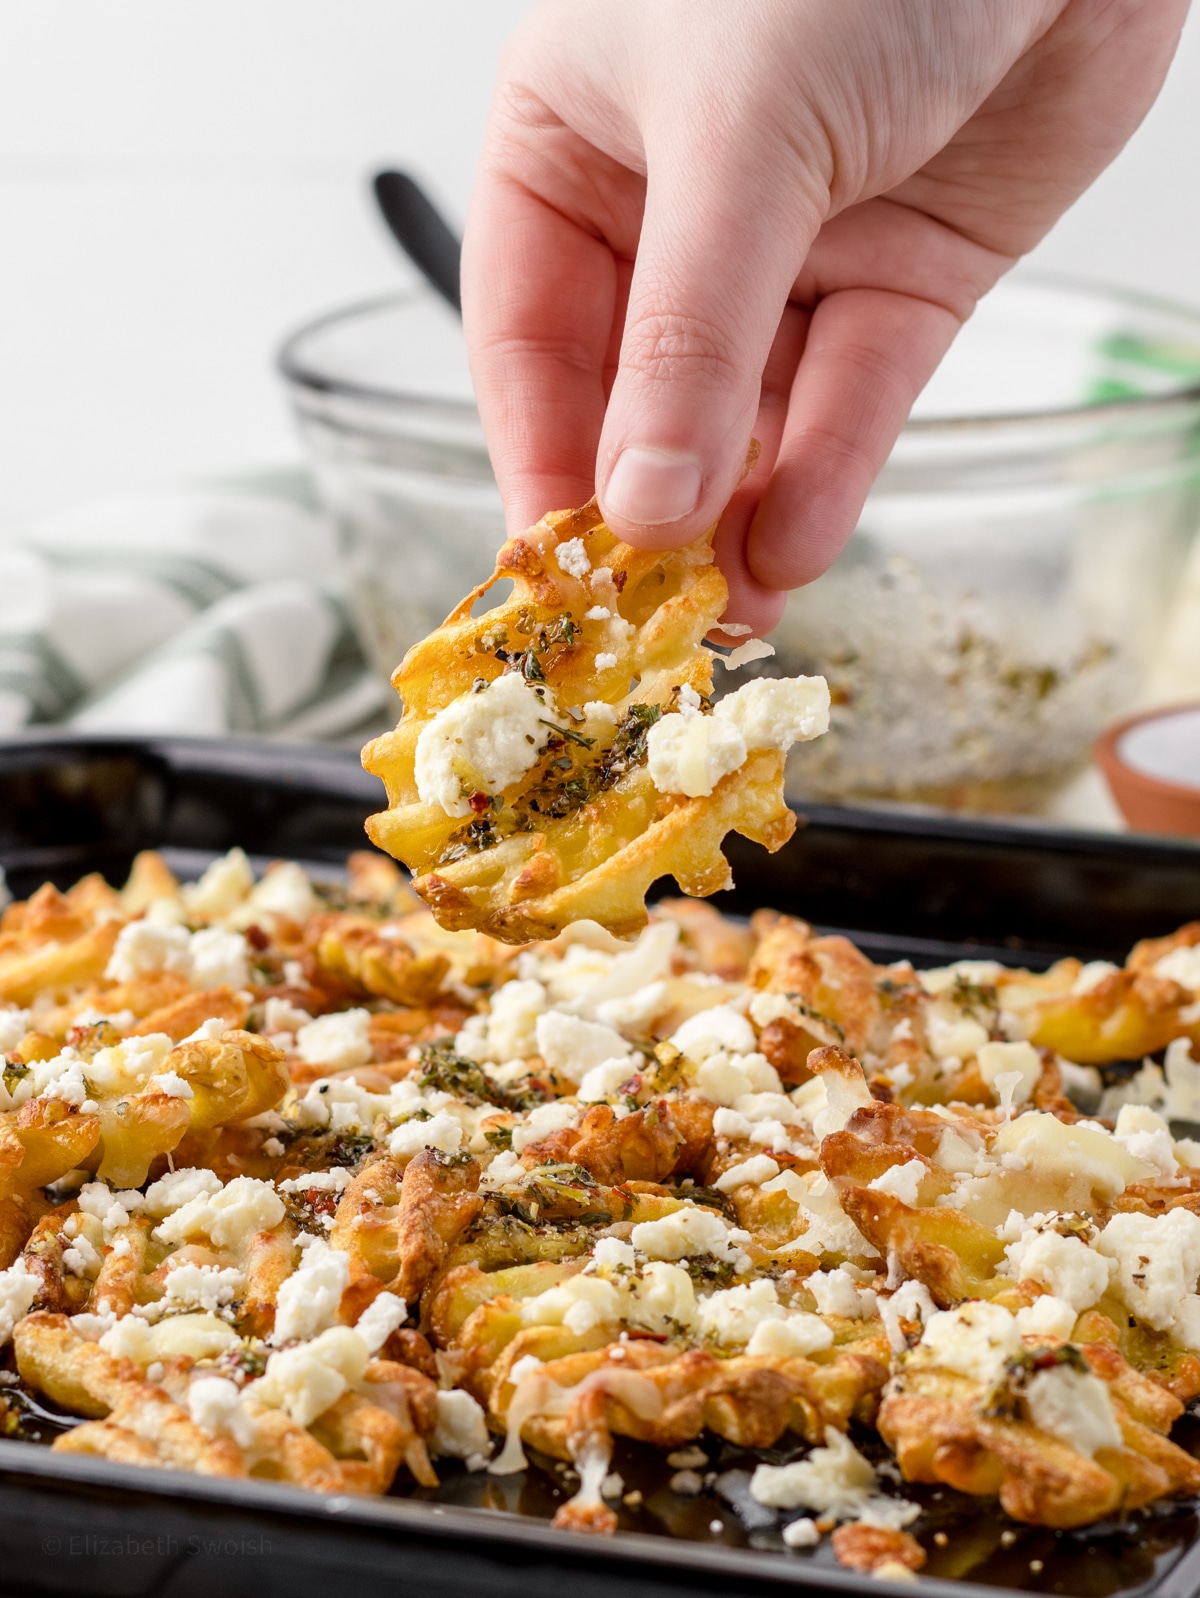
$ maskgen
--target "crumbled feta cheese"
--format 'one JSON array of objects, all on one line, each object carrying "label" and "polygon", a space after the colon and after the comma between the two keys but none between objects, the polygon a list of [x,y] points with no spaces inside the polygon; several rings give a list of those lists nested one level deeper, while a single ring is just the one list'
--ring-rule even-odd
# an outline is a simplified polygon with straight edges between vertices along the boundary
[{"label": "crumbled feta cheese", "polygon": [[214,1314],[220,1307],[232,1303],[245,1289],[245,1276],[235,1268],[193,1264],[186,1261],[172,1267],[167,1274],[164,1291],[167,1302],[173,1308],[182,1305]]},{"label": "crumbled feta cheese", "polygon": [[829,725],[830,695],[825,678],[818,676],[801,678],[758,678],[723,698],[716,705],[713,718],[730,722],[741,734],[748,750],[769,749],[789,750],[795,742],[811,740],[825,733]]},{"label": "crumbled feta cheese", "polygon": [[877,1299],[877,1308],[892,1350],[896,1353],[904,1352],[908,1346],[901,1320],[924,1325],[937,1312],[935,1304],[925,1284],[914,1280],[902,1283],[893,1293]]},{"label": "crumbled feta cheese", "polygon": [[320,901],[306,873],[298,863],[287,861],[273,865],[249,894],[246,909],[252,911],[282,916],[301,924],[320,908]]},{"label": "crumbled feta cheese", "polygon": [[680,1026],[669,1041],[694,1064],[701,1064],[711,1056],[720,1052],[736,1055],[751,1055],[756,1049],[756,1039],[752,1026],[745,1016],[729,1005],[718,1005],[693,1015]]},{"label": "crumbled feta cheese", "polygon": [[749,1118],[732,1108],[721,1106],[713,1114],[713,1130],[716,1137],[737,1138],[749,1137],[753,1124]]},{"label": "crumbled feta cheese", "polygon": [[66,1270],[77,1277],[94,1280],[98,1273],[102,1262],[101,1255],[84,1234],[79,1234],[72,1245],[64,1249],[62,1257]]},{"label": "crumbled feta cheese", "polygon": [[483,1186],[494,1189],[518,1181],[524,1174],[524,1169],[517,1155],[509,1150],[503,1150],[492,1159],[483,1177]]},{"label": "crumbled feta cheese", "polygon": [[151,1185],[143,1196],[146,1212],[155,1219],[163,1219],[194,1200],[219,1193],[223,1185],[214,1172],[208,1169],[188,1167],[169,1173]]},{"label": "crumbled feta cheese", "polygon": [[1184,1296],[1195,1291],[1200,1270],[1200,1217],[1184,1209],[1175,1209],[1154,1217],[1132,1212],[1114,1214],[1096,1240],[1096,1248],[1116,1262],[1114,1286],[1132,1313],[1158,1331],[1169,1328]]},{"label": "crumbled feta cheese", "polygon": [[977,1381],[990,1391],[1002,1380],[1008,1360],[1021,1351],[1021,1337],[1015,1318],[1000,1306],[979,1300],[967,1302],[951,1310],[939,1311],[930,1317],[919,1344],[909,1357],[914,1365],[944,1368]]},{"label": "crumbled feta cheese", "polygon": [[730,1241],[730,1230],[723,1218],[713,1211],[687,1204],[659,1220],[639,1223],[633,1227],[630,1239],[634,1247],[652,1259],[672,1261],[708,1253],[719,1259],[730,1259],[741,1252],[734,1249]]},{"label": "crumbled feta cheese", "polygon": [[782,1085],[777,1074],[765,1057],[757,1053],[728,1056],[723,1053],[710,1054],[698,1068],[695,1075],[695,1086],[708,1098],[722,1107],[736,1106],[759,1093],[779,1096]]},{"label": "crumbled feta cheese", "polygon": [[326,1171],[306,1172],[297,1177],[277,1181],[276,1185],[279,1191],[285,1193],[304,1193],[314,1190],[341,1193],[348,1187],[353,1179],[349,1170],[344,1167],[335,1167]]},{"label": "crumbled feta cheese", "polygon": [[254,886],[253,872],[245,852],[240,848],[233,848],[226,855],[215,860],[208,866],[196,883],[184,885],[181,892],[185,907],[190,913],[207,917],[219,917],[230,913],[240,905]]},{"label": "crumbled feta cheese", "polygon": [[998,1078],[1002,1075],[1017,1073],[1017,1079],[1009,1101],[1013,1105],[1022,1105],[1030,1100],[1041,1074],[1042,1064],[1039,1052],[1028,1042],[989,1042],[982,1043],[975,1051],[980,1074],[987,1085],[997,1091],[999,1087]]},{"label": "crumbled feta cheese", "polygon": [[910,1207],[917,1204],[920,1184],[926,1173],[924,1162],[917,1157],[904,1163],[891,1166],[878,1177],[867,1184],[870,1189],[891,1195]]},{"label": "crumbled feta cheese", "polygon": [[722,1174],[713,1185],[720,1191],[730,1192],[736,1187],[743,1184],[759,1185],[773,1178],[779,1174],[780,1167],[775,1160],[766,1155],[756,1155],[731,1167]]},{"label": "crumbled feta cheese", "polygon": [[243,1403],[241,1391],[232,1380],[214,1375],[198,1375],[191,1381],[187,1393],[187,1404],[190,1417],[195,1424],[213,1436],[229,1436],[244,1449],[251,1449],[257,1441],[257,1428],[253,1417]]},{"label": "crumbled feta cheese", "polygon": [[1200,1061],[1192,1056],[1190,1039],[1177,1038],[1167,1045],[1164,1058],[1166,1096],[1162,1111],[1169,1119],[1200,1121]]},{"label": "crumbled feta cheese", "polygon": [[863,1288],[849,1269],[844,1265],[831,1270],[815,1271],[806,1278],[805,1284],[815,1299],[819,1313],[855,1319],[866,1319],[875,1313],[877,1299],[874,1292]]},{"label": "crumbled feta cheese", "polygon": [[362,1380],[369,1355],[363,1339],[347,1326],[334,1326],[323,1332],[312,1341],[270,1355],[265,1374],[250,1390],[254,1401],[269,1407],[284,1409],[300,1426],[307,1426],[341,1397],[343,1393]]},{"label": "crumbled feta cheese", "polygon": [[547,994],[541,983],[535,980],[519,980],[503,985],[493,994],[483,1029],[483,1058],[494,1061],[505,1061],[529,1057],[537,1052],[537,1021],[546,1009]]},{"label": "crumbled feta cheese", "polygon": [[1024,1398],[1034,1425],[1090,1458],[1101,1448],[1121,1448],[1124,1441],[1113,1410],[1110,1392],[1106,1384],[1093,1374],[1077,1371],[1065,1364],[1035,1372],[1025,1388]]},{"label": "crumbled feta cheese", "polygon": [[105,1243],[110,1241],[113,1233],[128,1224],[131,1213],[141,1209],[145,1201],[142,1194],[134,1190],[114,1192],[103,1182],[94,1181],[83,1184],[76,1196],[81,1214],[93,1216],[102,1223]]},{"label": "crumbled feta cheese", "polygon": [[583,721],[581,726],[577,723],[577,729],[586,737],[607,743],[621,718],[621,712],[618,707],[599,700],[585,702],[583,708]]},{"label": "crumbled feta cheese", "polygon": [[419,797],[427,805],[438,805],[450,817],[464,817],[471,814],[470,796],[477,791],[495,795],[515,783],[535,764],[545,746],[557,708],[553,693],[548,687],[529,685],[518,671],[501,675],[485,689],[463,693],[438,712],[422,729],[417,740],[414,771]]},{"label": "crumbled feta cheese", "polygon": [[989,1040],[989,1034],[984,1026],[949,1003],[939,1001],[929,1005],[925,1013],[926,1033],[930,1052],[938,1062],[963,1061],[976,1056]]},{"label": "crumbled feta cheese", "polygon": [[1107,1289],[1113,1267],[1110,1259],[1097,1252],[1078,1236],[1063,1236],[1051,1228],[1043,1231],[1026,1229],[1019,1240],[1008,1245],[1005,1252],[1016,1279],[1036,1282],[1057,1298],[1069,1303],[1078,1314],[1094,1305]]},{"label": "crumbled feta cheese", "polygon": [[19,1257],[14,1263],[0,1272],[0,1345],[6,1344],[11,1340],[16,1323],[29,1311],[41,1285],[41,1278],[30,1272],[23,1257]]},{"label": "crumbled feta cheese", "polygon": [[396,1329],[401,1326],[407,1318],[408,1312],[405,1300],[387,1290],[378,1294],[358,1318],[354,1329],[364,1343],[369,1354],[376,1355]]},{"label": "crumbled feta cheese", "polygon": [[72,1050],[64,1050],[62,1054],[47,1062],[36,1062],[25,1082],[32,1080],[37,1096],[44,1099],[55,1099],[70,1105],[84,1113],[95,1113],[97,1108],[90,1096],[90,1085],[84,1074],[85,1064]]},{"label": "crumbled feta cheese", "polygon": [[314,1019],[308,1012],[294,1005],[287,998],[271,997],[265,1000],[263,1030],[267,1035],[282,1032],[295,1033],[301,1028],[311,1023]]},{"label": "crumbled feta cheese", "polygon": [[805,1221],[805,1230],[798,1238],[774,1251],[778,1257],[785,1258],[793,1250],[822,1256],[828,1254],[859,1258],[874,1258],[877,1252],[841,1208],[836,1195],[822,1175],[808,1191],[794,1174],[786,1171],[762,1187],[764,1192],[784,1190],[798,1203],[799,1217]]},{"label": "crumbled feta cheese", "polygon": [[674,1334],[692,1329],[697,1321],[698,1306],[693,1283],[686,1270],[677,1264],[656,1260],[644,1266],[640,1278],[634,1285],[635,1300],[629,1317],[652,1332]]},{"label": "crumbled feta cheese", "polygon": [[1077,1311],[1070,1303],[1047,1292],[1034,1300],[1033,1304],[1020,1308],[1015,1316],[1018,1329],[1022,1336],[1044,1336],[1069,1340],[1077,1318]]},{"label": "crumbled feta cheese", "polygon": [[624,1307],[624,1294],[614,1283],[598,1275],[577,1275],[568,1278],[521,1304],[521,1319],[524,1325],[561,1325],[581,1337],[602,1323],[620,1321]]},{"label": "crumbled feta cheese", "polygon": [[277,1346],[297,1340],[308,1340],[333,1325],[350,1278],[350,1255],[345,1251],[331,1248],[325,1241],[318,1239],[307,1248],[297,1270],[281,1284],[278,1290],[275,1323],[270,1341]]},{"label": "crumbled feta cheese", "polygon": [[768,1278],[757,1278],[749,1283],[714,1292],[698,1301],[698,1321],[701,1334],[723,1347],[741,1347],[747,1343],[762,1322],[783,1322],[785,1311],[779,1302],[775,1283]]},{"label": "crumbled feta cheese", "polygon": [[578,1085],[577,1096],[582,1103],[589,1103],[604,1101],[615,1095],[618,1089],[636,1069],[636,1064],[628,1058],[607,1061],[587,1071]]},{"label": "crumbled feta cheese", "polygon": [[146,1092],[159,1093],[174,1098],[189,1100],[194,1098],[193,1089],[185,1079],[174,1070],[153,1075],[146,1081]]},{"label": "crumbled feta cheese", "polygon": [[772,657],[775,653],[774,646],[762,639],[752,638],[732,649],[728,655],[719,655],[715,656],[727,670],[735,670],[748,663],[758,660]]},{"label": "crumbled feta cheese", "polygon": [[598,652],[595,657],[594,664],[597,672],[616,668],[618,656],[611,652]]},{"label": "crumbled feta cheese", "polygon": [[1083,964],[1070,990],[1072,996],[1083,996],[1093,991],[1112,975],[1121,969],[1110,961],[1096,960]]},{"label": "crumbled feta cheese", "polygon": [[751,1356],[786,1358],[804,1357],[832,1346],[834,1333],[819,1316],[802,1313],[791,1313],[784,1319],[763,1319],[755,1328],[748,1342],[746,1352]]},{"label": "crumbled feta cheese", "polygon": [[941,1132],[936,1152],[933,1157],[935,1165],[951,1174],[978,1172],[983,1152],[981,1144],[970,1141],[952,1126],[948,1126]]},{"label": "crumbled feta cheese", "polygon": [[1177,982],[1181,986],[1200,995],[1200,942],[1187,947],[1183,946],[1174,948],[1156,962],[1152,970],[1156,976]]},{"label": "crumbled feta cheese", "polygon": [[126,1039],[114,1048],[99,1051],[88,1066],[89,1074],[93,1079],[111,1086],[121,1074],[129,1078],[147,1078],[165,1063],[174,1046],[170,1037],[160,1032]]},{"label": "crumbled feta cheese", "polygon": [[997,962],[981,960],[960,960],[944,967],[929,968],[915,973],[917,981],[932,996],[944,995],[960,983],[984,987],[995,985],[1006,969]]},{"label": "crumbled feta cheese", "polygon": [[637,1036],[643,1034],[655,1019],[673,1004],[666,981],[648,982],[630,994],[600,1000],[595,1006],[595,1018],[603,1024]]},{"label": "crumbled feta cheese", "polygon": [[603,1236],[593,1245],[591,1253],[591,1264],[602,1274],[615,1274],[619,1276],[629,1274],[635,1269],[636,1259],[635,1252],[631,1245],[615,1237]]},{"label": "crumbled feta cheese", "polygon": [[632,1057],[629,1046],[621,1036],[610,1027],[552,1010],[538,1016],[536,1023],[537,1051],[551,1070],[559,1072],[573,1083],[578,1083],[592,1069],[616,1059]]},{"label": "crumbled feta cheese", "polygon": [[425,1148],[433,1148],[445,1153],[456,1153],[463,1144],[463,1130],[458,1120],[448,1113],[439,1112],[426,1119],[414,1118],[401,1124],[390,1136],[388,1144],[389,1153],[395,1158],[409,1158]]},{"label": "crumbled feta cheese", "polygon": [[227,1031],[232,1030],[227,1021],[219,1017],[210,1017],[202,1022],[194,1031],[180,1041],[186,1043],[212,1041],[224,1036]]},{"label": "crumbled feta cheese", "polygon": [[825,1429],[825,1448],[815,1448],[806,1459],[783,1466],[758,1465],[751,1480],[749,1492],[756,1502],[775,1509],[807,1508],[841,1517],[855,1514],[864,1506],[876,1484],[875,1470],[847,1438],[830,1426]]},{"label": "crumbled feta cheese", "polygon": [[1194,1352],[1200,1353],[1200,1296],[1194,1293],[1183,1295],[1170,1329],[1172,1339],[1180,1346]]},{"label": "crumbled feta cheese", "polygon": [[216,927],[209,927],[193,933],[189,941],[189,979],[194,987],[203,990],[225,985],[238,990],[245,988],[249,979],[249,949],[243,934]]},{"label": "crumbled feta cheese", "polygon": [[584,619],[605,621],[611,619],[612,613],[609,609],[601,605],[594,605],[584,612]]},{"label": "crumbled feta cheese", "polygon": [[582,581],[590,572],[592,568],[582,537],[577,537],[561,542],[555,550],[555,558],[561,570],[568,575]]},{"label": "crumbled feta cheese", "polygon": [[818,1546],[821,1535],[812,1517],[799,1517],[783,1528],[781,1536],[786,1547],[793,1548],[805,1548]]},{"label": "crumbled feta cheese", "polygon": [[747,1007],[748,1013],[755,1026],[761,1030],[775,1022],[783,1019],[796,1020],[798,1012],[792,1000],[786,995],[764,991],[755,991],[752,996]]},{"label": "crumbled feta cheese", "polygon": [[519,1155],[529,1146],[557,1131],[577,1125],[583,1111],[580,1105],[563,1100],[557,1100],[538,1106],[527,1114],[524,1120],[513,1127],[511,1140],[512,1153]]},{"label": "crumbled feta cheese", "polygon": [[[30,1029],[31,1021],[30,1011],[13,1008],[0,1009],[0,1054],[8,1054],[14,1050]],[[83,1024],[77,1016],[76,1025]]]},{"label": "crumbled feta cheese", "polygon": [[119,983],[133,983],[143,976],[165,971],[188,972],[190,939],[187,929],[176,926],[159,926],[140,918],[121,928],[105,971],[106,978]]},{"label": "crumbled feta cheese", "polygon": [[[207,1235],[218,1248],[232,1248],[254,1232],[273,1228],[284,1218],[285,1207],[271,1183],[240,1175],[215,1192],[201,1192],[173,1210],[156,1230],[154,1235],[167,1242],[183,1243],[195,1235]],[[152,1189],[147,1198],[149,1208]]]},{"label": "crumbled feta cheese", "polygon": [[448,1457],[482,1462],[491,1451],[491,1441],[484,1409],[470,1394],[460,1389],[438,1391],[436,1398],[436,1421],[433,1435],[430,1440],[431,1450],[435,1457]]},{"label": "crumbled feta cheese", "polygon": [[745,763],[748,753],[746,742],[739,728],[728,718],[671,712],[663,716],[649,729],[646,739],[648,769],[655,787],[659,792],[696,798],[711,795],[718,783]]},{"label": "crumbled feta cheese", "polygon": [[369,1035],[370,1012],[357,1008],[322,1016],[299,1028],[296,1034],[296,1044],[299,1055],[308,1064],[323,1065],[333,1070],[351,1069],[368,1063],[372,1059],[373,1050]]},{"label": "crumbled feta cheese", "polygon": [[1170,1180],[1178,1174],[1178,1164],[1168,1123],[1152,1110],[1142,1106],[1128,1104],[1121,1107],[1117,1118],[1114,1137],[1131,1155],[1153,1166],[1161,1177]]}]

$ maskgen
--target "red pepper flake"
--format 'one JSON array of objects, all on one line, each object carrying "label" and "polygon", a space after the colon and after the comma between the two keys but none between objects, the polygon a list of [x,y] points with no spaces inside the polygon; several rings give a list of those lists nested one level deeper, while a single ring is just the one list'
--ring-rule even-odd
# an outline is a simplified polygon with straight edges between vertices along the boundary
[{"label": "red pepper flake", "polygon": [[477,791],[469,797],[470,807],[475,814],[482,815],[490,809],[490,797],[481,791]]},{"label": "red pepper flake", "polygon": [[257,951],[262,951],[269,946],[270,940],[268,934],[258,924],[253,924],[246,928],[244,934],[248,943]]}]

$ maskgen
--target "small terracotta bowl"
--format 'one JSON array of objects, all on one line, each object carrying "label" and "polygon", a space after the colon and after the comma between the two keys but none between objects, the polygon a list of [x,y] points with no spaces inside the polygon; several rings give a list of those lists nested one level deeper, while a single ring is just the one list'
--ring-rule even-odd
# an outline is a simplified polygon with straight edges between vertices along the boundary
[{"label": "small terracotta bowl", "polygon": [[1163,707],[1139,714],[1109,728],[1093,746],[1093,754],[1125,819],[1134,830],[1183,836],[1200,836],[1200,702]]}]

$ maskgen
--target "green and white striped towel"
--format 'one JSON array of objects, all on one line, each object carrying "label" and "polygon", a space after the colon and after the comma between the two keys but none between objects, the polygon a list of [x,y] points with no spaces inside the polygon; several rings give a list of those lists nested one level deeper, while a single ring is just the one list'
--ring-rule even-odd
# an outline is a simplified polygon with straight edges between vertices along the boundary
[{"label": "green and white striped towel", "polygon": [[117,499],[10,529],[0,540],[0,736],[43,722],[91,732],[208,735],[245,731],[305,740],[345,736],[390,714],[388,689],[364,662],[338,582],[335,536],[327,521],[304,497],[303,479],[284,476],[214,486],[185,487]]}]

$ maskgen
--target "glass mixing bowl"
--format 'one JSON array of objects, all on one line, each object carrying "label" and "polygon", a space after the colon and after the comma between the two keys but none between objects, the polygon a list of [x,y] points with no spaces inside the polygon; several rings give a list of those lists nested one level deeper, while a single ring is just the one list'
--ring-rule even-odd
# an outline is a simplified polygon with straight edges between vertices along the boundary
[{"label": "glass mixing bowl", "polygon": [[469,588],[492,573],[496,551],[504,537],[504,517],[473,396],[460,320],[439,297],[422,288],[330,314],[297,331],[281,348],[279,362],[319,496],[338,527],[353,609],[367,655],[388,678],[409,646],[437,627]]},{"label": "glass mixing bowl", "polygon": [[[748,669],[760,676],[818,670],[829,678],[834,704],[830,735],[792,752],[788,781],[793,798],[901,800],[992,810],[1035,809],[1082,767],[1099,728],[1137,702],[1200,511],[1200,314],[1133,296],[1019,274],[1005,280],[985,299],[919,401],[842,555],[826,575],[790,597],[773,658]],[[338,522],[364,642],[386,673],[491,567],[504,522],[471,392],[460,326],[432,294],[418,291],[329,316],[292,336],[280,360],[321,497]]]}]

